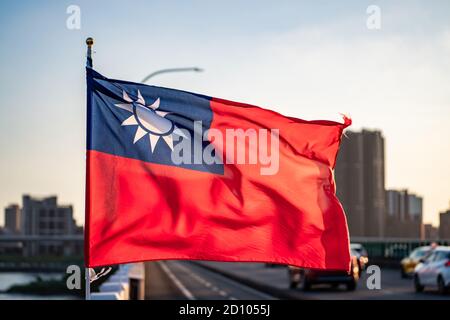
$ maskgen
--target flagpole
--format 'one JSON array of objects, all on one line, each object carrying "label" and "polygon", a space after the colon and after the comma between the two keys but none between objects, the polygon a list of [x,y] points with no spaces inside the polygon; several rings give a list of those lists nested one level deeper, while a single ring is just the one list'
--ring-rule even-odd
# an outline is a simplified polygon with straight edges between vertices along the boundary
[{"label": "flagpole", "polygon": [[92,47],[94,43],[94,42],[93,38],[90,37],[86,39],[87,51],[87,66],[92,68],[93,67],[92,54]]},{"label": "flagpole", "polygon": [[[87,51],[87,59],[86,66],[90,68],[94,67],[93,66],[92,55],[92,47],[94,43],[94,39],[90,37],[86,39]],[[86,267],[85,270],[85,300],[91,300],[90,276],[90,268]]]},{"label": "flagpole", "polygon": [[90,268],[85,268],[85,300],[91,300],[90,276]]}]

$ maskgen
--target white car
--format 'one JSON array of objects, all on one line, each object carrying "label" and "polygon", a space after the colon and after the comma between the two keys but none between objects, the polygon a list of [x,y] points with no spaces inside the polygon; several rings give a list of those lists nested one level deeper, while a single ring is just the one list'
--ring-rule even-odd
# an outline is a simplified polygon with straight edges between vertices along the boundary
[{"label": "white car", "polygon": [[426,259],[421,261],[415,268],[414,273],[414,284],[417,293],[423,291],[424,287],[437,287],[440,293],[445,293],[449,289],[450,285],[450,247],[444,246],[438,246]]}]

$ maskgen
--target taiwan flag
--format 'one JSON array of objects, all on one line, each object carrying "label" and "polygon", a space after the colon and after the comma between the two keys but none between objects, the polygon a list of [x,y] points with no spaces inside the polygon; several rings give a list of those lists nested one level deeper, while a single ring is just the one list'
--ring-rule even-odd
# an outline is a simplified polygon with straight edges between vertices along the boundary
[{"label": "taiwan flag", "polygon": [[269,110],[250,105],[183,91],[106,78],[87,66],[87,160],[85,250],[86,267],[93,267],[142,261],[175,259],[188,260],[234,261],[275,263],[318,269],[348,270],[350,263],[348,231],[344,212],[335,194],[333,171],[343,131],[351,122],[346,117],[343,123],[328,121],[307,121],[285,116]]}]

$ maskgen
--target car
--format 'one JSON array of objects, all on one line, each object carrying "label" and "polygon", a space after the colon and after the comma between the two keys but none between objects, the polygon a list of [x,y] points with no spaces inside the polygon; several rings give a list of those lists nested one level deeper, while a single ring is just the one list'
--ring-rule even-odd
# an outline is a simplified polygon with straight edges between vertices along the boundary
[{"label": "car", "polygon": [[352,291],[356,289],[360,274],[359,265],[357,255],[358,255],[355,251],[351,250],[351,268],[350,272],[333,270],[324,270],[300,268],[292,266],[288,266],[288,271],[290,283],[290,288],[293,289],[300,286],[302,290],[307,291],[311,289],[312,285],[317,284],[329,284],[336,288],[340,284],[345,284],[348,291]]},{"label": "car", "polygon": [[450,286],[450,247],[446,246],[439,246],[433,250],[431,254],[426,259],[422,259],[420,263],[415,267],[414,274],[414,284],[416,292],[422,292],[425,287],[437,287],[440,293],[446,293]]},{"label": "car", "polygon": [[403,278],[407,278],[413,275],[415,267],[419,264],[421,259],[426,259],[427,255],[429,255],[433,249],[432,248],[431,246],[423,246],[415,249],[411,252],[409,256],[402,259],[400,263],[401,269],[401,277]]},{"label": "car", "polygon": [[369,260],[367,251],[362,244],[356,243],[351,243],[350,246],[351,249],[356,253],[359,265],[360,271],[360,272],[365,269],[366,265],[367,265]]}]

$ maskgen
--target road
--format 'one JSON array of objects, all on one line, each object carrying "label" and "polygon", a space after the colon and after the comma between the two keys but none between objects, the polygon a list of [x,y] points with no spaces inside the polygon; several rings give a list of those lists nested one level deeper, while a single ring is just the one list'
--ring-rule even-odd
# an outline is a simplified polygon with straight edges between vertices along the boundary
[{"label": "road", "polygon": [[[398,270],[390,269],[381,269],[381,290],[369,290],[366,284],[368,276],[364,271],[355,291],[346,291],[345,286],[334,288],[325,285],[315,286],[312,291],[304,292],[300,289],[289,289],[286,268],[282,267],[267,268],[263,264],[241,263],[229,263],[207,262],[196,263],[183,261],[147,262],[146,269],[146,279],[147,283],[146,298],[151,299],[224,299],[229,300],[254,299],[258,300],[265,299],[274,299],[279,296],[295,299],[359,300],[364,299],[378,300],[382,299],[433,300],[450,300],[450,294],[441,295],[434,289],[429,289],[422,293],[415,293],[411,279],[402,279]],[[263,292],[251,287],[246,281],[263,284],[273,288],[274,292],[267,291]],[[241,282],[235,281],[239,278],[246,279]],[[230,274],[235,280],[231,281]]]},{"label": "road", "polygon": [[417,293],[415,292],[412,279],[401,279],[399,270],[387,269],[381,269],[381,290],[369,290],[367,286],[367,280],[368,276],[364,271],[355,291],[347,292],[344,285],[334,289],[327,286],[317,286],[312,290],[310,292],[304,293],[307,297],[320,299],[339,300],[359,300],[363,299],[378,300],[391,300],[395,299],[408,300],[450,300],[450,295],[440,295],[436,289],[428,289],[422,293]]},{"label": "road", "polygon": [[225,277],[219,274],[205,269],[199,266],[189,262],[179,261],[166,261],[164,262],[152,262],[146,263],[146,299],[169,299],[192,300],[203,300],[207,299],[218,300],[260,300],[275,299],[273,296],[263,293]]}]

